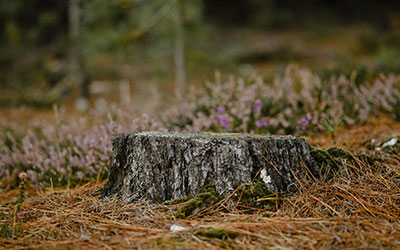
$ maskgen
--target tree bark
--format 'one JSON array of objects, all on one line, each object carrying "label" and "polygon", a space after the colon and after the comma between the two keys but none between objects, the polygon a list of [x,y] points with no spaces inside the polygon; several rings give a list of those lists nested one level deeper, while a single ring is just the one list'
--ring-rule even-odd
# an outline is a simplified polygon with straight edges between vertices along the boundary
[{"label": "tree bark", "polygon": [[290,136],[273,136],[203,133],[157,132],[124,133],[114,137],[109,179],[103,190],[103,196],[120,195],[125,202],[142,199],[160,202],[172,199],[194,197],[202,186],[209,185],[214,185],[218,195],[224,196],[232,192],[235,188],[244,183],[249,183],[257,177],[261,178],[271,192],[279,192],[281,197],[287,195],[298,189],[296,178],[303,178],[307,173],[316,176],[320,172],[310,153],[310,147],[303,139]]},{"label": "tree bark", "polygon": [[174,49],[175,76],[176,80],[176,93],[179,101],[183,100],[184,91],[185,93],[186,72],[185,68],[184,35],[183,12],[184,11],[183,6],[183,0],[175,0],[174,17],[175,34]]},{"label": "tree bark", "polygon": [[81,67],[80,34],[80,9],[79,4],[80,0],[69,0],[69,30],[70,48],[69,52],[70,62],[70,78],[75,86],[80,86],[82,79]]},{"label": "tree bark", "polygon": [[89,98],[89,87],[91,79],[90,75],[85,71],[84,66],[84,59],[82,53],[81,35],[80,8],[80,4],[81,0],[69,0],[69,39],[70,43],[69,56],[70,65],[69,74],[69,85],[68,87],[74,90],[78,90],[79,98],[87,102]]}]

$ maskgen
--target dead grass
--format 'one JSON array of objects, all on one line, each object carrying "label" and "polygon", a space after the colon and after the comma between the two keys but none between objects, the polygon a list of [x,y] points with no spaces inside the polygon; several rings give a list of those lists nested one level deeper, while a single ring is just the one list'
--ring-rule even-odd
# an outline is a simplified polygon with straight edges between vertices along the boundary
[{"label": "dead grass", "polygon": [[[122,204],[116,200],[101,201],[99,192],[105,183],[90,183],[76,188],[36,193],[29,192],[23,205],[19,219],[22,223],[23,233],[17,238],[0,238],[0,248],[27,249],[145,249],[158,248],[173,249],[177,248],[190,249],[262,249],[266,248],[287,249],[400,249],[400,160],[395,154],[383,162],[372,166],[360,161],[357,166],[346,164],[336,173],[336,177],[327,182],[302,183],[303,189],[294,196],[283,201],[278,210],[272,211],[243,207],[240,203],[230,202],[228,198],[214,206],[203,214],[180,220],[175,219],[173,212],[178,205],[165,206],[140,201],[129,204]],[[360,142],[373,136],[371,129],[382,131],[381,126],[398,126],[386,124],[375,125],[371,123],[364,127],[352,128],[340,132],[346,134],[338,141],[361,148]],[[9,199],[17,196],[17,191],[2,192],[0,196],[2,205],[0,211],[4,214],[11,214],[16,204]],[[319,145],[329,145],[330,137],[319,134],[317,138],[310,138],[311,143],[318,141]],[[171,231],[170,227],[175,224],[185,227],[184,231]],[[3,217],[0,223],[10,226],[10,222]]]}]

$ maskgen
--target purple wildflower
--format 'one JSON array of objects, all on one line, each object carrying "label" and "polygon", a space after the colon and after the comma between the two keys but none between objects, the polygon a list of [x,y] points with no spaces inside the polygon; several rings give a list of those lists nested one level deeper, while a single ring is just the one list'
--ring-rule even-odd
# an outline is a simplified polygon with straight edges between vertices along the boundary
[{"label": "purple wildflower", "polygon": [[309,120],[308,120],[304,118],[302,118],[298,123],[304,127],[305,127],[309,124]]},{"label": "purple wildflower", "polygon": [[220,106],[217,108],[217,112],[220,114],[224,112],[225,110],[224,106]]},{"label": "purple wildflower", "polygon": [[219,115],[218,118],[220,125],[225,128],[229,128],[230,126],[228,118],[224,115]]},{"label": "purple wildflower", "polygon": [[254,115],[257,119],[261,114],[262,108],[262,101],[260,99],[256,99],[255,104],[254,102],[253,109]]},{"label": "purple wildflower", "polygon": [[306,129],[308,125],[309,125],[312,118],[311,114],[309,113],[307,113],[306,118],[301,118],[296,127],[297,130],[301,130],[299,132],[301,135]]},{"label": "purple wildflower", "polygon": [[255,123],[258,128],[265,127],[269,126],[268,125],[267,119],[266,118],[264,118],[260,120],[257,120]]}]

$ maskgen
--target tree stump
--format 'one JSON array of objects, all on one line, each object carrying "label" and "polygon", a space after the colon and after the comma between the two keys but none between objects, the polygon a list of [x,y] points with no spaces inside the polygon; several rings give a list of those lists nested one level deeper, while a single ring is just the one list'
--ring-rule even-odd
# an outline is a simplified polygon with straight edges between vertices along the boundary
[{"label": "tree stump", "polygon": [[296,178],[303,178],[307,173],[316,176],[320,172],[310,153],[310,147],[304,139],[291,136],[272,136],[229,134],[204,133],[162,132],[139,132],[120,134],[113,138],[113,150],[109,178],[103,190],[103,196],[120,195],[125,202],[141,199],[145,199],[156,202],[161,202],[173,199],[194,197],[202,186],[213,185],[218,195],[223,196],[227,195],[240,185],[244,183],[249,183],[257,177],[261,178],[271,192],[283,193],[282,197],[298,189]]}]

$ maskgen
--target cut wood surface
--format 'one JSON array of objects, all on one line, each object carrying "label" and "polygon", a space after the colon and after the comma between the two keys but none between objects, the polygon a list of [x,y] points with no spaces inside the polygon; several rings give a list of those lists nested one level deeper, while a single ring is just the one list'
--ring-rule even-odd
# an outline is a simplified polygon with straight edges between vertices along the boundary
[{"label": "cut wood surface", "polygon": [[235,188],[244,183],[251,183],[256,178],[261,178],[271,192],[279,192],[281,197],[287,195],[298,189],[296,178],[302,178],[307,174],[317,176],[319,172],[318,168],[310,154],[310,147],[303,138],[298,138],[291,136],[271,136],[232,134],[167,132],[140,132],[119,134],[114,137],[109,179],[104,188],[103,192],[104,196],[120,195],[125,202],[141,199],[145,199],[157,202],[180,198],[194,197],[202,186],[209,185],[214,186],[218,194],[224,196],[232,192]]}]

